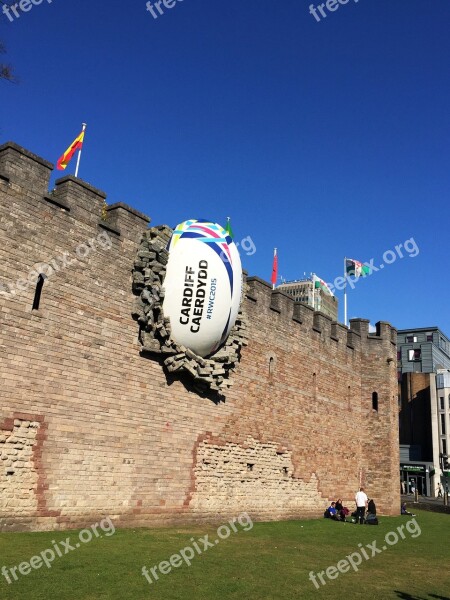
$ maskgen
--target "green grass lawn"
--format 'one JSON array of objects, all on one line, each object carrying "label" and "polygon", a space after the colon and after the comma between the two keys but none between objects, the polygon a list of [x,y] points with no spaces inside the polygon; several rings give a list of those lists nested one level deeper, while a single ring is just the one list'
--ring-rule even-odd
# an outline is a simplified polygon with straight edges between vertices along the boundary
[{"label": "green grass lawn", "polygon": [[[195,556],[190,567],[184,563],[165,574],[158,573],[159,579],[150,585],[141,573],[144,564],[149,570],[195,542],[201,550],[203,543],[196,540],[208,534],[213,543],[217,538],[217,529],[212,527],[194,527],[163,529],[116,530],[113,535],[97,537],[64,555],[64,545],[59,543],[69,537],[71,546],[79,542],[78,531],[34,533],[0,533],[0,565],[10,569],[53,547],[52,541],[56,541],[64,556],[56,556],[49,569],[44,565],[22,576],[17,570],[18,580],[8,584],[4,576],[0,577],[0,599],[58,600],[149,599],[289,600],[293,598],[347,600],[360,599],[450,600],[450,516],[418,510],[416,520],[421,532],[411,523],[409,531],[402,529],[405,539],[401,539],[396,528],[410,521],[411,517],[381,518],[378,526],[363,526],[322,520],[258,523],[245,532],[237,522],[237,532],[199,554],[193,549]],[[347,573],[329,569],[331,576],[338,574],[334,580],[322,575],[326,584],[317,589],[309,578],[309,572],[323,572],[356,551],[362,553],[361,543],[369,559],[362,558],[357,573],[346,562],[340,565],[344,572],[346,563],[350,569]],[[399,542],[387,547],[385,535],[396,531]],[[373,541],[379,549],[386,548],[372,557]],[[388,541],[393,542],[396,538],[391,534]],[[171,567],[166,564],[161,567],[163,571]]]}]

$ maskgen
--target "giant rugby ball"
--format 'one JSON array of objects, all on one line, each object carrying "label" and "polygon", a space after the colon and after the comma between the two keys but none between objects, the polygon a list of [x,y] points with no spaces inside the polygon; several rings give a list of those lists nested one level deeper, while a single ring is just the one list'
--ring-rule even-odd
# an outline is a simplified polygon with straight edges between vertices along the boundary
[{"label": "giant rugby ball", "polygon": [[188,220],[178,225],[174,231],[168,246],[169,256],[164,282],[165,294],[163,305],[164,315],[170,318],[172,339],[177,343],[190,349],[202,358],[214,353],[226,339],[235,322],[239,309],[242,286],[242,268],[239,254],[236,246],[225,230],[218,224],[204,220]]}]

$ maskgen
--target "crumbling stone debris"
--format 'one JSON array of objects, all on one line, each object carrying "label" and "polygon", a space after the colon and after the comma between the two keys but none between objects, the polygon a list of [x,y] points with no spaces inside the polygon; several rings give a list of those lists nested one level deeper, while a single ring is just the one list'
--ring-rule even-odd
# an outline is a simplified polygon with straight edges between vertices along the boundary
[{"label": "crumbling stone debris", "polygon": [[162,302],[165,296],[164,281],[169,255],[167,248],[173,232],[171,228],[165,225],[152,227],[144,233],[137,254],[132,275],[133,291],[137,297],[132,316],[139,323],[140,329],[139,339],[142,345],[142,352],[168,356],[163,360],[164,368],[169,372],[182,372],[192,379],[196,390],[201,393],[205,393],[209,390],[219,392],[231,387],[233,382],[229,379],[236,363],[240,360],[242,347],[247,345],[246,330],[247,326],[246,317],[241,307],[235,324],[225,343],[211,356],[205,359],[186,347],[177,344],[171,337],[170,319],[163,314]]}]

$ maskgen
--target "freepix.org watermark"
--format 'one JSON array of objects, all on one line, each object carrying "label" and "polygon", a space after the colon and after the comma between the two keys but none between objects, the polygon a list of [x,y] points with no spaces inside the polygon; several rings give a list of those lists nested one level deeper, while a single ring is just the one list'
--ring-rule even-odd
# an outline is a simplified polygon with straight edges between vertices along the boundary
[{"label": "freepix.org watermark", "polygon": [[210,540],[208,535],[201,537],[196,540],[194,537],[190,538],[191,544],[182,549],[167,560],[162,561],[158,564],[149,569],[143,565],[141,572],[150,584],[158,580],[160,575],[165,575],[171,572],[172,568],[179,568],[183,563],[190,566],[194,558],[219,544],[221,540],[226,540],[232,533],[236,533],[240,530],[236,524],[237,522],[243,531],[249,531],[253,526],[253,522],[248,514],[244,512],[237,517],[232,519],[227,524],[219,526],[216,532],[217,538]]},{"label": "freepix.org watermark", "polygon": [[73,253],[66,251],[61,254],[54,257],[45,263],[38,263],[31,269],[25,277],[18,278],[15,282],[4,283],[0,281],[0,295],[6,296],[10,298],[22,293],[27,290],[29,286],[35,286],[38,280],[39,275],[43,275],[46,279],[50,278],[53,274],[63,270],[68,267],[74,264],[79,260],[86,260],[89,255],[99,249],[108,250],[112,248],[112,241],[105,230],[95,238],[90,239],[78,245]]},{"label": "freepix.org watermark", "polygon": [[[332,13],[336,11],[341,6],[348,4],[351,0],[328,0],[318,5],[310,4],[309,9],[310,14],[315,18],[317,22],[321,22],[322,18],[326,18],[328,13]],[[354,3],[358,3],[360,0],[353,0]]]},{"label": "freepix.org watermark", "polygon": [[156,19],[160,16],[164,14],[164,9],[160,6],[163,5],[167,9],[171,9],[179,2],[184,0],[157,0],[152,3],[150,1],[146,2],[146,10],[150,12],[154,19]]},{"label": "freepix.org watermark", "polygon": [[[359,550],[352,553],[341,560],[335,565],[330,566],[324,570],[314,573],[312,570],[309,574],[309,579],[317,589],[326,584],[325,577],[329,580],[334,580],[341,574],[347,573],[352,569],[357,572],[364,559],[366,561],[372,558],[398,543],[400,538],[403,540],[407,537],[404,531],[405,527],[411,538],[416,538],[421,535],[421,529],[415,518],[411,519],[404,525],[398,526],[396,531],[392,531],[387,533],[384,538],[384,545],[379,549],[376,540],[371,543],[364,546],[360,543],[358,544]],[[320,585],[317,580],[319,578]]]},{"label": "freepix.org watermark", "polygon": [[[26,13],[30,11],[33,7],[42,4],[44,0],[20,0],[19,2],[12,4],[2,4],[2,10],[3,14],[12,22],[16,19],[20,19],[21,13]],[[48,4],[52,4],[52,0],[46,0]]]},{"label": "freepix.org watermark", "polygon": [[327,283],[327,285],[333,294],[335,290],[342,291],[347,285],[353,289],[358,281],[384,269],[386,265],[391,265],[399,259],[406,258],[413,258],[417,256],[420,251],[418,246],[413,237],[402,243],[396,245],[394,250],[390,249],[386,250],[383,254],[381,264],[378,266],[374,265],[375,261],[373,257],[370,261],[362,263],[363,265],[369,267],[369,273],[361,277],[348,275],[336,277],[332,283]]},{"label": "freepix.org watermark", "polygon": [[[240,241],[241,242],[233,240],[237,248],[241,247],[241,251],[245,252],[246,256],[252,256],[256,251],[256,246],[250,236],[247,236]],[[220,257],[223,262],[229,262],[229,259],[225,252],[221,251]]]},{"label": "freepix.org watermark", "polygon": [[104,535],[108,537],[115,533],[115,527],[110,517],[106,517],[98,523],[93,524],[90,528],[81,530],[78,536],[78,540],[72,545],[70,536],[63,541],[56,542],[52,540],[52,548],[48,548],[36,555],[30,558],[28,562],[23,562],[18,565],[8,568],[2,565],[1,572],[9,585],[20,578],[17,572],[21,575],[28,575],[33,569],[38,570],[44,565],[50,570],[51,564],[58,556],[60,558],[72,551],[78,549],[83,544],[89,543],[94,537],[100,538]]}]

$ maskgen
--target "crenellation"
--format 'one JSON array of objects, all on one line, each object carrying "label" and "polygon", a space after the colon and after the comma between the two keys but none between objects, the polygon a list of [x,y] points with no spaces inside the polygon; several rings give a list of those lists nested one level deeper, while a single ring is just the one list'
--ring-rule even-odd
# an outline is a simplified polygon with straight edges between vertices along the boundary
[{"label": "crenellation", "polygon": [[[139,259],[140,244],[151,238],[147,216],[122,203],[105,206],[105,194],[71,175],[60,179],[51,194],[43,185],[51,165],[14,145],[7,150],[0,173],[11,181],[0,180],[0,450],[4,458],[0,483],[10,496],[28,488],[18,511],[12,503],[0,505],[0,529],[51,529],[88,526],[102,514],[114,515],[120,525],[131,527],[217,520],[247,508],[254,519],[285,519],[321,515],[329,499],[338,495],[351,502],[360,480],[368,482],[382,514],[395,514],[398,508],[398,446],[395,361],[394,329],[381,321],[376,335],[368,334],[368,321],[355,319],[350,330],[280,292],[258,277],[248,277],[243,306],[248,321],[231,338],[229,381],[218,396],[198,393],[181,371],[165,372],[161,355],[141,353],[139,322],[144,303],[136,309],[132,285],[133,265],[145,281],[145,262]],[[48,263],[58,267],[44,283],[39,310],[32,310],[36,282],[8,294],[3,289],[25,278],[37,263]],[[86,252],[86,243],[95,241],[100,232],[108,234],[108,243]],[[155,227],[164,239],[160,256],[166,261],[167,227]],[[344,409],[347,418],[336,420],[329,408]],[[372,409],[372,392],[379,393],[379,411]],[[392,459],[379,453],[380,444],[391,451]],[[206,370],[214,367],[212,359],[205,359]]]},{"label": "crenellation", "polygon": [[385,321],[380,321],[376,323],[376,335],[378,336],[382,339],[390,342],[392,339],[392,327],[390,323]]},{"label": "crenellation", "polygon": [[313,329],[321,333],[321,336],[324,341],[329,341],[332,335],[331,330],[332,318],[329,316],[319,311],[315,311],[313,319]]},{"label": "crenellation", "polygon": [[47,194],[43,196],[43,199],[47,202],[57,207],[62,209],[67,212],[70,212],[70,207],[68,203],[60,197],[51,194]]},{"label": "crenellation", "polygon": [[352,349],[353,349],[359,353],[361,350],[361,336],[358,332],[350,330],[347,330],[347,346]]},{"label": "crenellation", "polygon": [[376,332],[369,332],[369,326],[370,322],[366,319],[350,319],[350,330],[360,335],[363,351],[368,352],[373,352],[375,348],[376,344],[383,346],[390,352],[392,351],[392,345],[396,346],[396,339],[393,335],[394,328],[387,322],[382,322],[376,323]]},{"label": "crenellation", "polygon": [[106,198],[106,194],[102,191],[94,187],[80,179],[70,175],[68,175],[55,181],[55,189],[48,195],[56,201],[68,206],[73,214],[74,218],[92,226],[96,227],[98,221],[101,216],[102,208]]},{"label": "crenellation", "polygon": [[293,316],[294,304],[292,297],[280,290],[273,290],[271,294],[271,299],[270,308],[276,311],[291,320]]},{"label": "crenellation", "polygon": [[138,241],[142,235],[142,233],[147,227],[151,220],[148,216],[121,202],[110,205],[106,208],[107,214],[107,222],[115,227],[127,237],[134,241]]},{"label": "crenellation", "polygon": [[349,324],[350,322],[350,329],[356,332],[360,335],[362,339],[368,337],[369,333],[369,328],[370,322],[368,319],[356,318],[354,319],[350,319]]},{"label": "crenellation", "polygon": [[347,338],[348,328],[344,324],[336,322],[331,322],[331,338],[337,341],[340,345],[345,346],[347,343]]},{"label": "crenellation", "polygon": [[53,164],[32,153],[13,142],[9,141],[0,146],[0,173],[4,178],[38,194],[47,194],[51,172],[53,168]]},{"label": "crenellation", "polygon": [[301,322],[302,326],[301,330],[309,335],[310,335],[312,330],[314,326],[314,309],[308,305],[300,302],[294,302],[294,311],[293,316]]},{"label": "crenellation", "polygon": [[391,336],[390,338],[391,344],[395,345],[396,348],[397,346],[397,328],[391,325],[391,331],[390,329]]},{"label": "crenellation", "polygon": [[255,299],[257,303],[261,305],[260,307],[261,311],[264,307],[269,307],[271,303],[272,297],[272,286],[267,282],[260,278],[256,276],[251,276],[247,278],[248,295]]}]

